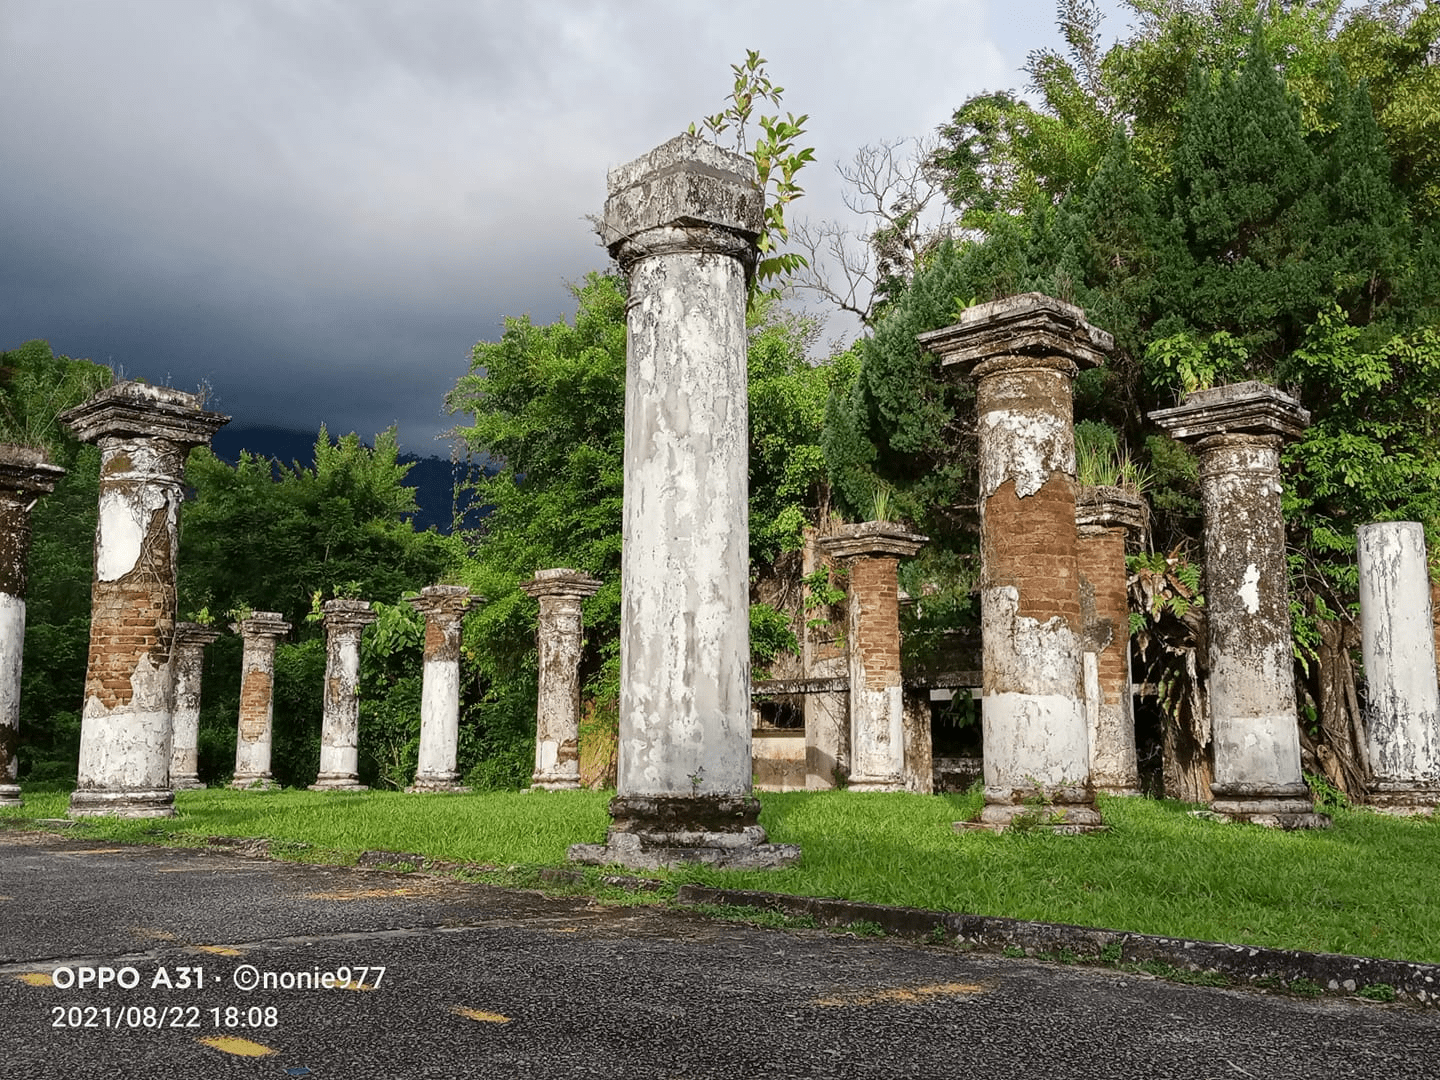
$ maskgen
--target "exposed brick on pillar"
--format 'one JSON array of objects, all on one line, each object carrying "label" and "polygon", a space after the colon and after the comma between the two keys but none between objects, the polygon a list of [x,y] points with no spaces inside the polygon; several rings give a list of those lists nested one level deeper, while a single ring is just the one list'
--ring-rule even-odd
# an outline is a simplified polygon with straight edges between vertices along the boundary
[{"label": "exposed brick on pillar", "polygon": [[1128,592],[1125,553],[1128,533],[1143,534],[1148,514],[1142,498],[1116,487],[1081,486],[1077,503],[1077,558],[1080,576],[1085,651],[1081,660],[1090,738],[1091,779],[1096,790],[1116,795],[1140,795],[1133,709]]},{"label": "exposed brick on pillar", "polygon": [[[850,767],[850,734],[848,693],[844,692],[807,693],[802,698],[805,724],[806,788],[810,790],[831,790],[848,778]],[[848,663],[844,642],[848,616],[843,603],[832,606],[807,607],[801,647],[802,678],[832,678],[847,675]],[[821,552],[817,530],[807,527],[802,555],[802,574],[808,578],[821,569],[834,567],[835,560]]]},{"label": "exposed brick on pillar", "polygon": [[238,721],[235,773],[230,786],[235,789],[261,791],[278,788],[272,773],[274,656],[278,639],[290,631],[291,625],[277,612],[254,612],[250,617],[231,625],[231,630],[243,637],[242,673]]},{"label": "exposed brick on pillar", "polygon": [[473,605],[483,602],[483,598],[472,595],[467,587],[458,585],[434,585],[423,588],[420,596],[407,601],[425,617],[424,667],[422,685],[421,728],[417,772],[408,793],[449,793],[469,791],[461,783],[457,768],[460,691],[459,665],[464,617]]},{"label": "exposed brick on pillar", "polygon": [[899,619],[898,559],[912,557],[929,539],[886,521],[844,526],[819,540],[823,552],[843,562],[847,570],[847,586],[851,769],[847,787],[853,792],[906,790],[906,742],[904,696],[901,675],[901,643]]},{"label": "exposed brick on pillar", "polygon": [[1249,382],[1190,393],[1179,407],[1153,412],[1149,418],[1173,437],[1196,445],[1199,455],[1205,531],[1204,563],[1209,652],[1209,692],[1214,754],[1213,810],[1229,818],[1279,828],[1327,827],[1331,819],[1314,812],[1313,800],[1302,776],[1288,600],[1284,524],[1281,507],[1280,453],[1284,440],[1302,435],[1310,416],[1293,398],[1266,384]]},{"label": "exposed brick on pillar", "polygon": [[519,586],[525,593],[539,601],[537,628],[538,676],[536,756],[531,786],[538,789],[565,790],[580,789],[579,750],[580,679],[579,666],[583,645],[582,602],[601,588],[601,582],[580,571],[562,568],[537,571],[533,580]]},{"label": "exposed brick on pillar", "polygon": [[43,450],[0,444],[0,806],[21,806],[17,761],[22,666],[25,624],[27,571],[30,537],[30,512],[38,498],[52,491],[66,470],[46,462]]},{"label": "exposed brick on pillar", "polygon": [[360,647],[363,630],[378,619],[368,600],[333,599],[323,604],[324,625],[327,633],[327,658],[323,702],[320,768],[316,783],[310,786],[311,790],[334,791],[363,791],[369,789],[359,782],[358,769]]},{"label": "exposed brick on pillar", "polygon": [[798,848],[767,845],[752,787],[749,645],[747,287],[756,262],[765,202],[752,161],[690,135],[681,135],[611,173],[600,233],[628,278],[618,786],[606,844],[574,845],[569,856],[576,861],[650,867],[695,861],[736,867],[774,865],[799,858]]},{"label": "exposed brick on pillar", "polygon": [[173,645],[176,611],[176,556],[185,459],[192,447],[205,445],[230,418],[203,410],[198,395],[134,382],[119,382],[59,417],[82,441],[97,444],[101,456],[90,635],[77,787],[70,800],[70,815],[173,816],[173,790],[170,785],[173,709]]},{"label": "exposed brick on pillar", "polygon": [[175,790],[202,789],[206,787],[198,778],[198,733],[201,702],[204,649],[220,637],[220,632],[194,622],[177,622],[174,641],[174,706],[172,730],[171,785]]},{"label": "exposed brick on pillar", "polygon": [[1075,456],[1073,432],[1073,380],[1081,368],[1098,365],[1112,345],[1110,335],[1088,324],[1081,309],[1033,292],[966,309],[955,326],[919,335],[921,346],[940,355],[943,367],[971,377],[976,383],[982,535],[983,719],[986,797],[981,824],[1002,829],[1018,816],[1032,814],[1037,800],[1063,831],[1079,831],[1101,825],[1090,779],[1089,736],[1081,682],[1083,625],[1077,556]]}]

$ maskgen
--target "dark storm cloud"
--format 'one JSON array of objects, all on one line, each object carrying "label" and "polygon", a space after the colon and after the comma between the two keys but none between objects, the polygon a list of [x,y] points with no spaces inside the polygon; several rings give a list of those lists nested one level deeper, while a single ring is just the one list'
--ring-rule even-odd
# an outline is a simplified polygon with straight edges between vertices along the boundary
[{"label": "dark storm cloud", "polygon": [[[407,447],[432,453],[444,393],[464,371],[473,342],[496,337],[507,312],[549,321],[571,310],[565,283],[606,264],[584,217],[603,202],[605,172],[721,107],[731,64],[750,46],[764,50],[793,110],[812,113],[811,137],[821,164],[806,178],[812,213],[840,212],[830,164],[866,141],[927,132],[970,92],[1018,83],[1019,49],[1003,53],[988,38],[986,6],[978,2],[847,3],[513,2],[247,2],[9,0],[0,11],[0,349],[43,336],[59,351],[113,363],[132,375],[188,386],[207,379],[237,421],[371,433],[397,421]],[[1050,5],[1019,6],[1045,26]]]}]

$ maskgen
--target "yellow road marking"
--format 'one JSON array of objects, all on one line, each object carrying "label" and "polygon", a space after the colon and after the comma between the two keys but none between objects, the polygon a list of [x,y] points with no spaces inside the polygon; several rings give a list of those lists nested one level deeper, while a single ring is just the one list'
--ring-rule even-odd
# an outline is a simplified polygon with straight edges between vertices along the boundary
[{"label": "yellow road marking", "polygon": [[93,855],[119,853],[125,849],[111,848],[109,849],[92,849],[65,851],[58,852],[59,854],[72,855]]},{"label": "yellow road marking", "polygon": [[811,1005],[831,1007],[851,1007],[878,1004],[913,1004],[929,998],[942,997],[966,996],[984,992],[986,987],[978,984],[956,983],[939,983],[907,988],[891,988],[857,992],[812,1000]]},{"label": "yellow road marking", "polygon": [[455,1014],[477,1021],[500,1024],[510,1023],[510,1018],[496,1013],[456,1006],[452,1009]]},{"label": "yellow road marking", "polygon": [[580,929],[577,927],[564,927],[562,928],[554,928],[553,932],[560,933],[577,933]]},{"label": "yellow road marking", "polygon": [[14,899],[12,896],[0,895],[0,901],[9,901]]},{"label": "yellow road marking", "polygon": [[218,945],[199,945],[193,947],[197,950],[221,956],[232,957],[238,957],[244,955],[243,951],[236,949]]},{"label": "yellow road marking", "polygon": [[334,988],[348,990],[369,992],[376,988],[372,985],[365,985],[353,980],[345,983],[336,983]]},{"label": "yellow road marking", "polygon": [[304,894],[303,899],[318,900],[345,901],[430,894],[438,890],[438,885],[428,885],[423,887],[401,887],[389,889],[376,888],[364,889],[350,889]]},{"label": "yellow road marking", "polygon": [[198,1039],[200,1043],[229,1054],[247,1057],[261,1057],[276,1054],[278,1051],[247,1039],[231,1036],[212,1036]]},{"label": "yellow road marking", "polygon": [[141,927],[132,928],[132,932],[139,936],[153,939],[164,940],[178,940],[177,935],[171,932],[153,928]]},{"label": "yellow road marking", "polygon": [[38,987],[49,987],[54,985],[52,976],[47,973],[38,972],[34,973],[24,973],[17,976],[18,980],[31,986]]}]

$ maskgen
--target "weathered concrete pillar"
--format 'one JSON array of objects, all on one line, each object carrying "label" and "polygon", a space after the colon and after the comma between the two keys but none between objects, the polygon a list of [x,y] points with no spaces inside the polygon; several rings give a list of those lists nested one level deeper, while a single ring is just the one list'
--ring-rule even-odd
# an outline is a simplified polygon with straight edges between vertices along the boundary
[{"label": "weathered concrete pillar", "polygon": [[914,556],[929,539],[891,523],[874,521],[848,526],[818,540],[825,554],[845,561],[847,568],[848,648],[851,761],[848,789],[854,791],[906,791],[905,714],[901,673],[897,560]]},{"label": "weathered concrete pillar", "polygon": [[1366,732],[1372,777],[1368,802],[1392,813],[1427,813],[1440,805],[1440,690],[1434,677],[1435,658],[1424,528],[1417,522],[1390,522],[1361,526],[1357,531],[1362,648],[1367,684]]},{"label": "weathered concrete pillar", "polygon": [[1131,675],[1129,610],[1125,553],[1127,530],[1142,534],[1148,516],[1143,498],[1117,487],[1081,486],[1077,503],[1077,559],[1080,573],[1082,617],[1085,629],[1085,650],[1082,655],[1082,673],[1090,741],[1091,781],[1096,790],[1114,795],[1140,795]]},{"label": "weathered concrete pillar", "polygon": [[250,617],[231,625],[231,630],[243,637],[242,678],[239,708],[235,773],[230,787],[242,790],[272,790],[278,787],[272,773],[274,655],[278,639],[292,628],[277,612],[253,612]]},{"label": "weathered concrete pillar", "polygon": [[1249,382],[1190,393],[1180,406],[1151,413],[1149,418],[1177,439],[1194,443],[1199,453],[1205,532],[1204,568],[1209,650],[1209,690],[1215,775],[1211,786],[1214,811],[1233,819],[1282,828],[1327,827],[1330,818],[1314,813],[1313,800],[1302,776],[1294,681],[1281,492],[1280,455],[1284,437],[1299,437],[1310,416],[1294,399],[1267,384]]},{"label": "weathered concrete pillar", "polygon": [[220,632],[194,622],[176,622],[174,643],[174,703],[170,775],[172,788],[176,790],[204,789],[206,785],[198,780],[198,732],[200,716],[204,649],[220,637]]},{"label": "weathered concrete pillar", "polygon": [[767,846],[752,785],[749,643],[747,293],[763,221],[763,197],[751,161],[686,134],[611,172],[602,230],[608,249],[628,274],[626,402],[618,789],[607,844],[573,846],[571,859],[644,868],[692,860],[727,865],[770,865],[798,857],[798,849]]},{"label": "weathered concrete pillar", "polygon": [[1073,381],[1081,367],[1097,366],[1112,346],[1111,335],[1088,324],[1079,308],[1033,292],[969,308],[956,325],[918,336],[922,346],[940,355],[944,367],[971,374],[976,383],[982,537],[983,721],[985,796],[981,825],[1002,829],[1016,817],[1042,810],[1063,831],[1080,831],[1101,825],[1090,777],[1089,733],[1081,683],[1083,630],[1077,558],[1075,455],[1073,432]]},{"label": "weathered concrete pillar", "polygon": [[173,702],[173,645],[176,611],[176,555],[185,458],[193,447],[206,444],[230,418],[203,410],[198,395],[134,382],[119,382],[59,417],[82,441],[98,444],[101,457],[90,636],[77,787],[70,800],[71,816],[118,815],[128,817],[173,816],[173,790],[170,785]]},{"label": "weathered concrete pillar", "polygon": [[[806,746],[806,788],[810,790],[831,790],[848,778],[850,768],[850,742],[848,692],[825,692],[805,694],[803,700]],[[831,619],[840,620],[828,605],[806,609],[807,620],[801,643],[802,675],[806,678],[833,678],[846,676],[848,663],[844,646],[843,627],[832,624]],[[807,527],[802,555],[802,573],[807,578],[828,565],[819,548],[816,531]],[[808,625],[813,619],[818,625]]]},{"label": "weathered concrete pillar", "polygon": [[433,585],[421,589],[421,595],[407,601],[426,618],[421,715],[421,728],[417,772],[408,793],[465,792],[469,789],[460,784],[457,761],[460,693],[460,674],[459,667],[463,622],[466,612],[483,598],[471,595],[468,587],[457,585]]},{"label": "weathered concrete pillar", "polygon": [[327,634],[327,655],[319,775],[310,790],[366,791],[368,787],[359,783],[358,770],[360,641],[365,627],[375,622],[377,617],[368,601],[333,599],[323,604],[324,623]]},{"label": "weathered concrete pillar", "polygon": [[533,580],[520,586],[523,592],[539,601],[539,614],[537,626],[538,678],[536,761],[531,787],[550,790],[579,789],[580,783],[578,742],[580,703],[579,665],[582,651],[582,601],[601,588],[601,582],[582,572],[564,568],[537,571]]},{"label": "weathered concrete pillar", "polygon": [[0,806],[21,806],[17,760],[22,664],[25,628],[27,567],[30,541],[30,512],[40,496],[51,492],[66,470],[46,462],[44,451],[0,444]]}]

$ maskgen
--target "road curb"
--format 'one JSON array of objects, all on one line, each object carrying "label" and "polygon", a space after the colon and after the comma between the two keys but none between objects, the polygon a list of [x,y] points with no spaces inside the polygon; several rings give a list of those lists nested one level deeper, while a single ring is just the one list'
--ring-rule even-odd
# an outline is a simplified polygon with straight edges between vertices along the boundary
[{"label": "road curb", "polygon": [[796,917],[809,917],[821,926],[876,925],[894,936],[932,940],[943,934],[946,943],[993,951],[1020,949],[1026,956],[1108,964],[1159,964],[1181,972],[1220,974],[1237,983],[1277,989],[1318,988],[1321,992],[1385,996],[1384,987],[1393,990],[1394,998],[1432,1008],[1440,1007],[1440,965],[1229,944],[998,917],[930,911],[922,909],[685,884],[678,889],[677,903],[744,907]]}]

